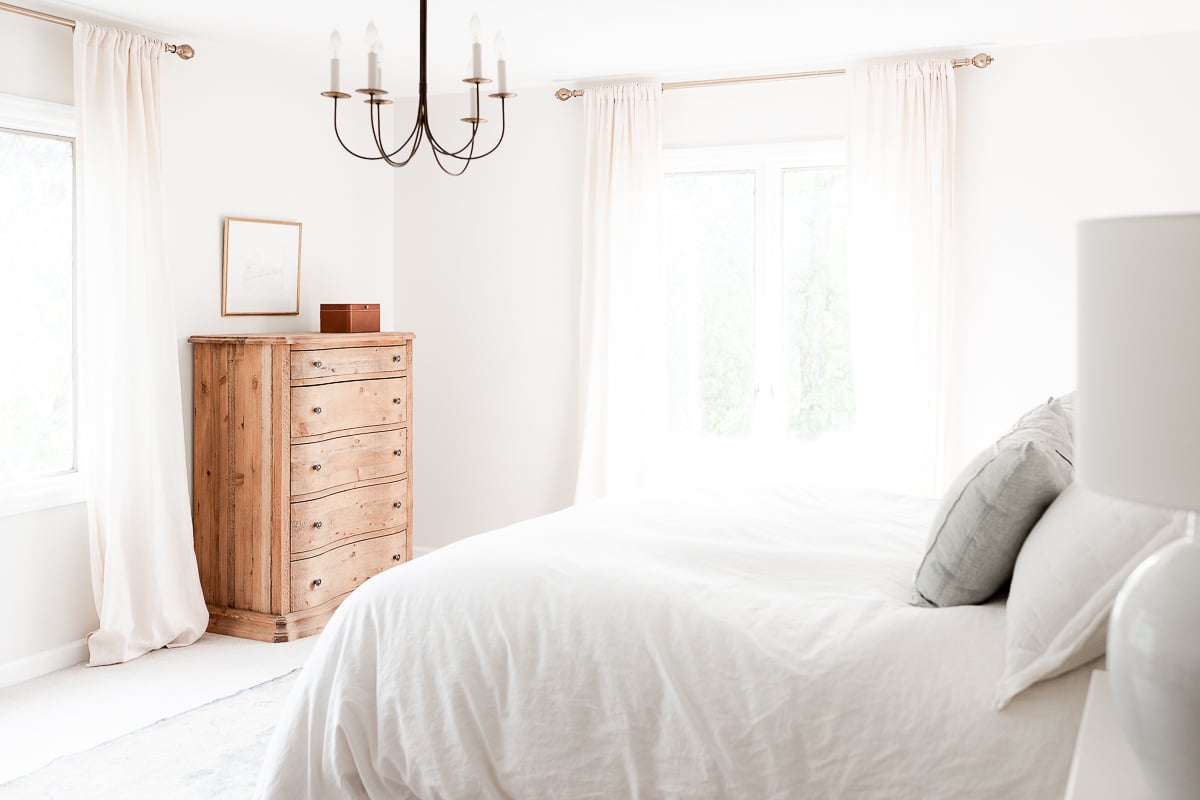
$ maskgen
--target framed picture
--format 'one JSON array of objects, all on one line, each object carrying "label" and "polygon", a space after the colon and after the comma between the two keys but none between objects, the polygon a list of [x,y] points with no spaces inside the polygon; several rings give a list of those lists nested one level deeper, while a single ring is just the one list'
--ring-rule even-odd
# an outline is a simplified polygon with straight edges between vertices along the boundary
[{"label": "framed picture", "polygon": [[224,227],[224,251],[222,301],[222,315],[298,315],[302,223],[226,217]]}]

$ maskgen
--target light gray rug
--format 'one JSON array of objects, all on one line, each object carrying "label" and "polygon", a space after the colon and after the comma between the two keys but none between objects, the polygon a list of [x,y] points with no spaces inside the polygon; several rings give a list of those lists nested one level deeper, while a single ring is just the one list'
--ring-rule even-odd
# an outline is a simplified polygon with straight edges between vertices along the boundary
[{"label": "light gray rug", "polygon": [[87,751],[63,757],[33,773],[0,786],[0,797],[106,800],[166,800],[245,800],[251,796],[259,769],[275,724],[299,671],[284,676],[118,738]]}]

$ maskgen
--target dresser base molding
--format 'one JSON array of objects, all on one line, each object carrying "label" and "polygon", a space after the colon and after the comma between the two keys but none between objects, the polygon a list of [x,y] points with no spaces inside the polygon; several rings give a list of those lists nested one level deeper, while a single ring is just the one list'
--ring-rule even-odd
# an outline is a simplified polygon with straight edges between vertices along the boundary
[{"label": "dresser base molding", "polygon": [[341,595],[318,606],[282,615],[212,605],[208,603],[210,618],[207,630],[212,633],[247,638],[272,643],[290,642],[319,633],[342,601],[347,595]]}]

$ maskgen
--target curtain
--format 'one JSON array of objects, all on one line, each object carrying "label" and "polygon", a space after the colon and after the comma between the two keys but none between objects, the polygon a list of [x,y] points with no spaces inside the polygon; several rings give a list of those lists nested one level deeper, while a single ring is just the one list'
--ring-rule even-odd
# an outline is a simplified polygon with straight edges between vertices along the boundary
[{"label": "curtain", "polygon": [[848,162],[850,216],[848,249],[853,358],[857,427],[867,455],[862,459],[864,480],[891,490],[923,494],[937,493],[945,481],[949,402],[948,358],[953,307],[951,236],[954,182],[955,78],[949,60],[863,66],[849,71],[850,112]]},{"label": "curtain", "polygon": [[583,213],[580,352],[581,448],[576,490],[576,502],[628,490],[642,484],[666,431],[666,371],[663,279],[659,254],[659,225],[662,183],[660,86],[635,83],[586,89],[585,100],[586,140]]},{"label": "curtain", "polygon": [[74,34],[74,76],[77,123],[77,247],[82,306],[80,466],[87,482],[93,588],[100,626],[88,639],[91,666],[123,662],[156,648],[191,644],[203,634],[208,621],[193,550],[174,312],[164,261],[159,90],[162,42],[139,35],[102,28],[79,21]]}]

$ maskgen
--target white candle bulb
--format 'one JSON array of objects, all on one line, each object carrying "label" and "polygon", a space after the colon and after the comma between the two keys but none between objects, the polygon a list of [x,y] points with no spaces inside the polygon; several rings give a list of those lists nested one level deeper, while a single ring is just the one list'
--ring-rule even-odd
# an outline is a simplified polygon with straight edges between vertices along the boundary
[{"label": "white candle bulb", "polygon": [[480,43],[481,39],[481,24],[480,19],[477,13],[473,13],[469,25],[471,37],[474,43]]},{"label": "white candle bulb", "polygon": [[330,58],[330,92],[340,92],[340,62],[339,58],[341,43],[341,38],[339,32],[335,29],[331,34],[329,42]]},{"label": "white candle bulb", "polygon": [[372,89],[378,88],[378,53],[381,43],[377,28],[373,20],[368,23],[365,33],[365,41],[368,48],[368,67],[367,88]]},{"label": "white candle bulb", "polygon": [[369,52],[376,53],[381,42],[377,27],[372,19],[368,24],[365,31],[365,42]]},{"label": "white candle bulb", "polygon": [[472,45],[472,68],[471,77],[478,78],[482,78],[482,45],[477,42]]},{"label": "white candle bulb", "polygon": [[495,40],[495,46],[497,53],[497,92],[502,94],[507,93],[507,74],[506,53],[504,37],[501,33],[497,33]]}]

